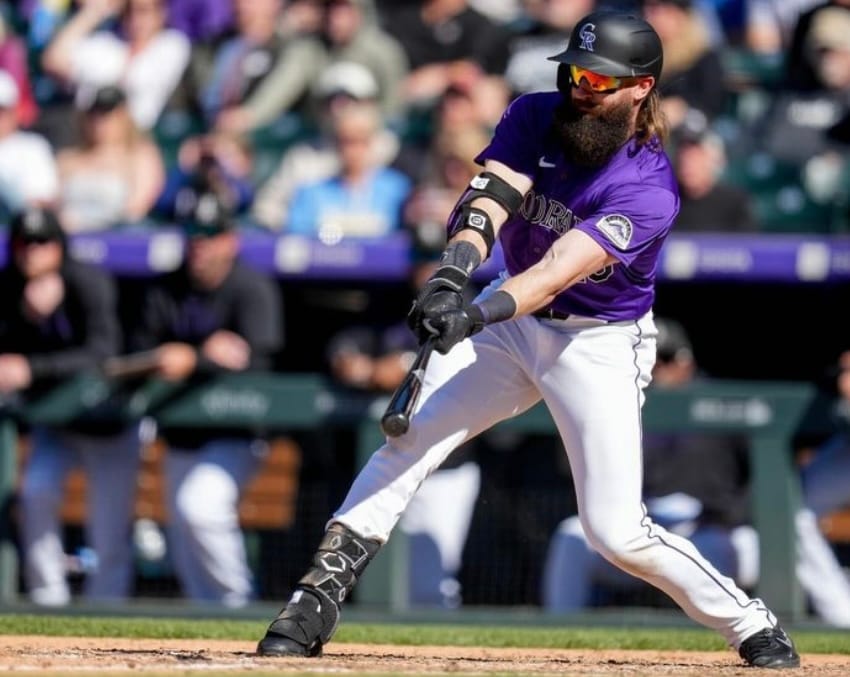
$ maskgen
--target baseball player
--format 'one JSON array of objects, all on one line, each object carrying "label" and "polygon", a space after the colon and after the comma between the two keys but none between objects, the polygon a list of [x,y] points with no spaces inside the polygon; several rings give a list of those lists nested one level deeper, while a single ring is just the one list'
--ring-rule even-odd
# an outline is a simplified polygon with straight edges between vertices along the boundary
[{"label": "baseball player", "polygon": [[[800,665],[794,645],[763,601],[752,598],[710,564],[689,541],[653,524],[642,503],[641,408],[657,350],[652,310],[658,256],[679,207],[676,182],[662,144],[664,126],[655,85],[662,68],[662,48],[657,34],[644,20],[622,12],[594,12],[577,22],[565,51],[550,58],[558,63],[557,91],[521,95],[506,109],[489,145],[476,158],[485,170],[472,179],[448,221],[448,242],[437,271],[415,299],[408,321],[421,340],[435,333],[438,353],[429,365],[421,397],[408,432],[387,442],[371,457],[331,520],[307,573],[258,646],[258,654],[318,656],[338,625],[340,606],[424,479],[462,442],[544,400],[556,424],[570,460],[582,525],[592,546],[615,565],[665,591],[693,619],[720,632],[750,666],[778,668]],[[474,270],[489,254],[497,236],[504,250],[506,269],[470,305],[463,302],[462,291]]]}]

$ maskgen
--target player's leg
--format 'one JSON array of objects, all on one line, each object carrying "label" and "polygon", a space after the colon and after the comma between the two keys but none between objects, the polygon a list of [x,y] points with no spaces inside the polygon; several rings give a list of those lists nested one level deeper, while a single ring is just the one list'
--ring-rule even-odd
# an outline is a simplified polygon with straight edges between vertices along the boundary
[{"label": "player's leg", "polygon": [[88,481],[88,515],[86,527],[87,540],[97,555],[97,568],[86,577],[85,595],[92,600],[122,600],[130,594],[133,578],[133,553],[131,536],[140,459],[139,427],[135,425],[115,435],[101,436],[81,435],[74,438]]},{"label": "player's leg", "polygon": [[570,460],[582,524],[591,544],[613,564],[663,590],[693,619],[720,632],[732,646],[739,647],[743,641],[777,625],[775,617],[760,599],[750,599],[730,578],[722,576],[688,540],[662,529],[649,518],[642,502],[641,413],[643,390],[648,383],[655,355],[655,328],[648,316],[638,323],[607,325],[565,332],[564,349],[557,363],[538,374],[541,391],[562,436]]},{"label": "player's leg", "polygon": [[74,452],[65,442],[63,432],[54,429],[36,425],[31,432],[31,449],[22,480],[20,494],[21,536],[26,586],[31,600],[37,604],[48,606],[61,606],[70,602],[70,592],[66,578],[65,554],[58,514],[64,494],[64,482],[68,472],[79,462]]},{"label": "player's leg", "polygon": [[244,439],[222,439],[208,442],[199,450],[169,449],[165,457],[165,475],[168,483],[170,520],[169,547],[172,551],[174,566],[182,587],[189,598],[199,601],[214,601],[230,606],[243,606],[253,597],[253,577],[248,565],[243,536],[238,519],[238,503],[242,490],[254,476],[261,464],[263,445]]},{"label": "player's leg", "polygon": [[421,399],[412,417],[409,431],[401,437],[390,439],[375,452],[355,479],[343,503],[333,516],[329,527],[310,568],[290,601],[271,625],[257,648],[264,655],[318,655],[335,630],[339,615],[339,607],[381,545],[385,542],[420,485],[456,447],[499,421],[522,412],[539,400],[539,395],[515,357],[523,347],[517,344],[525,339],[512,322],[491,326],[455,347],[446,356],[434,354],[426,372]]},{"label": "player's leg", "polygon": [[549,613],[567,613],[580,611],[591,604],[594,587],[599,584],[613,587],[619,590],[635,588],[641,584],[639,580],[614,566],[590,547],[578,517],[572,516],[562,521],[551,538],[543,571],[543,606]]}]

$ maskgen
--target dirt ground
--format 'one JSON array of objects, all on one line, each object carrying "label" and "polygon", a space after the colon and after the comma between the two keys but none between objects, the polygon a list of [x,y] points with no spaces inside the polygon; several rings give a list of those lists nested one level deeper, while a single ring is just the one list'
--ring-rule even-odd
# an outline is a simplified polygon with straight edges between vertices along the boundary
[{"label": "dirt ground", "polygon": [[[194,640],[144,640],[26,636],[2,636],[0,640],[0,671],[62,674],[141,672],[163,674],[186,674],[201,672],[206,675],[242,671],[281,674],[311,673],[431,675],[436,674],[471,675],[653,675],[712,676],[753,675],[753,669],[744,668],[733,651],[717,653],[639,651],[612,651],[381,646],[331,643],[321,659],[262,658],[254,655],[254,644],[246,642]],[[850,656],[804,655],[801,668],[788,674],[842,676],[850,675]]]}]

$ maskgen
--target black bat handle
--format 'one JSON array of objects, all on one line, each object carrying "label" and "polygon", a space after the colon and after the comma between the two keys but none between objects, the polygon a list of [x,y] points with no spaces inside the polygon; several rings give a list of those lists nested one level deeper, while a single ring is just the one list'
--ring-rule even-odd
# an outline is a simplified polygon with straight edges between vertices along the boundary
[{"label": "black bat handle", "polygon": [[380,422],[382,432],[389,437],[397,437],[406,433],[409,428],[411,416],[419,397],[424,379],[424,373],[433,350],[435,337],[431,336],[421,346],[414,361],[405,378],[394,393]]}]

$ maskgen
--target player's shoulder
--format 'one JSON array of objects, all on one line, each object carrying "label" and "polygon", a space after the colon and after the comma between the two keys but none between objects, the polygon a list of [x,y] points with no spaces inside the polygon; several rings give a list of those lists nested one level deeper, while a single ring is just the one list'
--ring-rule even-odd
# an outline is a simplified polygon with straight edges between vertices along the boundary
[{"label": "player's shoulder", "polygon": [[677,193],[677,184],[671,160],[665,150],[662,141],[654,137],[641,144],[634,144],[628,153],[632,161],[629,165],[634,173],[634,182],[641,184],[655,185]]}]

